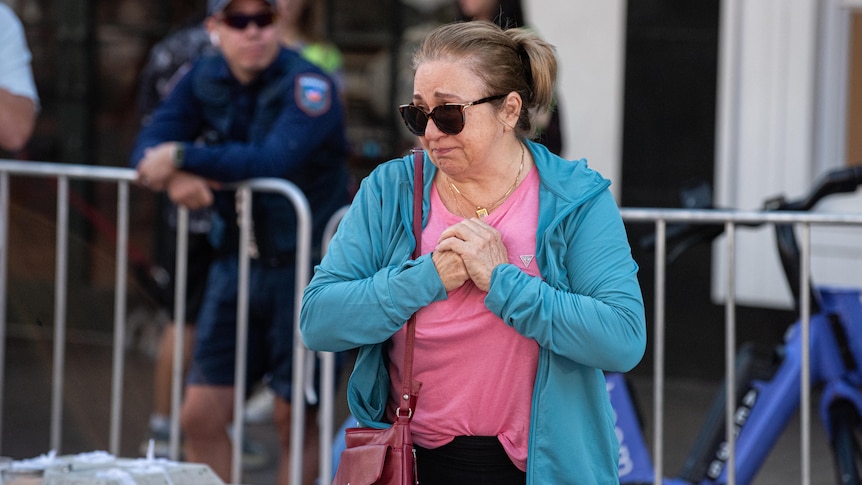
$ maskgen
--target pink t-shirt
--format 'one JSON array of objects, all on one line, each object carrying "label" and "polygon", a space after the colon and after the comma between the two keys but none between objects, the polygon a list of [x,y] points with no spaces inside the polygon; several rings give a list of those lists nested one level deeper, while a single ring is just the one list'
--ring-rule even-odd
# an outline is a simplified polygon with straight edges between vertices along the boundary
[{"label": "pink t-shirt", "polygon": [[[432,303],[418,312],[414,356],[414,379],[422,383],[411,425],[415,443],[426,448],[434,448],[448,443],[456,436],[497,436],[514,464],[522,470],[526,470],[531,406],[539,349],[535,340],[525,338],[484,306],[485,293],[469,282],[448,294],[448,299]],[[536,170],[531,170],[521,184],[502,205],[486,217],[485,221],[500,231],[507,250],[509,262],[530,275],[540,276],[535,260],[539,179]],[[434,187],[432,191],[429,221],[422,235],[422,255],[432,251],[442,231],[464,218],[447,211]],[[393,397],[400,395],[405,333],[403,329],[394,335],[390,350],[391,408],[398,407]]]}]

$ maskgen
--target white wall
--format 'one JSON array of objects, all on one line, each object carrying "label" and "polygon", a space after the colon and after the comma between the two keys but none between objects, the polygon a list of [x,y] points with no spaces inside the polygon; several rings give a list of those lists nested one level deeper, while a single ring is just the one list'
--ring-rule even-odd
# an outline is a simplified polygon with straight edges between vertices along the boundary
[{"label": "white wall", "polygon": [[[805,194],[815,179],[829,169],[843,164],[843,131],[846,105],[837,94],[846,91],[846,56],[846,29],[842,29],[842,9],[835,0],[726,0],[722,3],[716,155],[716,205],[742,209],[759,209],[766,198],[778,195],[797,198]],[[754,231],[741,228],[737,233],[736,274],[735,284],[739,301],[750,305],[787,308],[791,299],[781,272],[770,227]],[[862,231],[814,227],[812,239],[812,273],[817,284],[862,286]],[[724,246],[720,240],[715,247],[713,296],[718,301],[723,300],[726,280]],[[820,210],[860,212],[862,196],[827,201]]]},{"label": "white wall", "polygon": [[533,28],[547,40],[556,46],[559,64],[558,94],[560,98],[565,149],[563,155],[567,158],[586,158],[590,166],[612,181],[611,189],[619,202],[621,187],[621,163],[625,30],[625,2],[621,0],[525,0],[525,14]]},{"label": "white wall", "polygon": [[[764,199],[782,193],[792,198],[803,195],[817,176],[843,163],[846,112],[847,8],[853,3],[862,9],[862,0],[722,0],[716,145],[716,205],[742,209],[759,209]],[[526,15],[535,29],[557,47],[560,66],[558,88],[562,110],[566,158],[587,158],[591,166],[613,181],[612,190],[619,201],[620,189],[626,9],[624,0],[525,0]],[[770,229],[753,231],[741,228],[737,231],[736,290],[740,303],[770,307],[788,307],[791,300],[781,273]],[[812,273],[819,284],[862,287],[862,229],[813,228],[812,238]],[[862,194],[829,201],[818,210],[845,212],[862,211]],[[723,247],[716,246],[713,294],[717,301],[724,299]]]}]

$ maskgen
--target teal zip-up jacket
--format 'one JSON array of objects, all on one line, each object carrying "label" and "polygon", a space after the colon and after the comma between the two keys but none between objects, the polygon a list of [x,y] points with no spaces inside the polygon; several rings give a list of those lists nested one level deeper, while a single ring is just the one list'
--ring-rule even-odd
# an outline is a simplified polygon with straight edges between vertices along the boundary
[{"label": "teal zip-up jacket", "polygon": [[[645,349],[646,334],[644,308],[636,270],[619,210],[608,188],[610,182],[588,167],[585,161],[566,162],[538,144],[527,141],[540,177],[539,211],[536,257],[543,278],[533,277],[506,263],[494,269],[485,306],[522,334],[537,341],[541,348],[533,396],[527,468],[527,484],[618,484],[618,443],[614,430],[614,419],[602,371],[626,372],[639,363]],[[383,342],[400,329],[417,309],[448,297],[429,254],[410,260],[415,243],[411,226],[413,163],[410,155],[380,165],[364,180],[303,296],[300,325],[303,339],[310,350],[339,351],[360,347],[348,387],[348,405],[360,425],[383,428],[389,385]],[[430,188],[437,168],[425,157],[424,171],[423,224],[427,222]]]}]

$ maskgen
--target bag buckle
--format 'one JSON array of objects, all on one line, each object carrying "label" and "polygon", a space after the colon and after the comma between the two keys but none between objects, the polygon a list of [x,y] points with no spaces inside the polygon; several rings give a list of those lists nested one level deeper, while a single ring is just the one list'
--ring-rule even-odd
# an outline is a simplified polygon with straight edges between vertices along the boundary
[{"label": "bag buckle", "polygon": [[[401,407],[397,407],[395,413],[396,417],[403,417],[403,415],[401,415]],[[413,410],[412,408],[408,408],[407,411],[408,411],[407,418],[410,419],[412,418]]]}]

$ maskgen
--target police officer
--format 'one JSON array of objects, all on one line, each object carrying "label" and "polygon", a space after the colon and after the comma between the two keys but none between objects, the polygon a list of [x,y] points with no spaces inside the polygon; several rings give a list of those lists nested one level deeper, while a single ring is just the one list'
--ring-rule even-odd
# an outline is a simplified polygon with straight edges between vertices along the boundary
[{"label": "police officer", "polygon": [[[227,428],[233,417],[234,367],[238,241],[237,208],[242,202],[232,192],[219,190],[222,183],[261,177],[286,178],[303,190],[312,211],[313,240],[319,242],[327,219],[347,201],[346,141],[343,109],[331,78],[300,55],[281,47],[275,27],[275,0],[209,0],[206,26],[221,54],[200,59],[180,81],[140,133],[132,157],[140,183],[154,190],[166,190],[173,201],[193,209],[214,204],[217,212],[210,235],[217,253],[210,269],[204,301],[198,317],[195,350],[181,416],[187,460],[207,463],[227,482],[231,476],[231,446]],[[252,261],[250,278],[249,355],[247,382],[255,382],[265,376],[277,396],[274,417],[281,444],[279,483],[288,483],[293,329],[296,215],[289,201],[281,195],[260,193],[254,195]],[[311,483],[316,470],[314,442],[307,443],[304,482]],[[316,440],[316,416],[309,412],[306,440]]]}]

